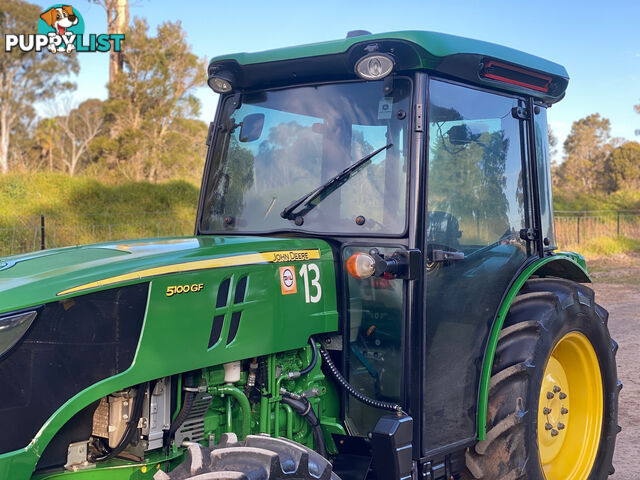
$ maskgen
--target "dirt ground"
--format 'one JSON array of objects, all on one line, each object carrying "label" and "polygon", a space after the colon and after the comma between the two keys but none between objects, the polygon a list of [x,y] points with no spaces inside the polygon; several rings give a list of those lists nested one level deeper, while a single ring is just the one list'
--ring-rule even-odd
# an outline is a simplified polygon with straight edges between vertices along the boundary
[{"label": "dirt ground", "polygon": [[615,480],[636,480],[640,478],[640,391],[640,255],[634,256],[619,256],[588,262],[594,282],[592,286],[596,293],[596,301],[610,311],[609,328],[612,336],[619,344],[617,359],[618,377],[625,384],[621,392],[619,408],[619,423],[622,427],[622,432],[618,435],[614,460],[615,474],[608,478]]}]

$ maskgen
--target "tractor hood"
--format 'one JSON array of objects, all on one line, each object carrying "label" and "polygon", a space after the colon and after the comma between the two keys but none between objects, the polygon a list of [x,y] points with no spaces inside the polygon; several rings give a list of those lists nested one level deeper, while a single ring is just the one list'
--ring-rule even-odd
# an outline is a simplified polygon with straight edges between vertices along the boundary
[{"label": "tractor hood", "polygon": [[64,298],[125,284],[138,283],[167,274],[262,263],[276,263],[319,258],[321,248],[326,253],[330,249],[326,242],[315,239],[305,239],[226,236],[200,236],[147,240],[125,241],[55,249],[8,257],[0,258],[0,313],[29,307]]}]

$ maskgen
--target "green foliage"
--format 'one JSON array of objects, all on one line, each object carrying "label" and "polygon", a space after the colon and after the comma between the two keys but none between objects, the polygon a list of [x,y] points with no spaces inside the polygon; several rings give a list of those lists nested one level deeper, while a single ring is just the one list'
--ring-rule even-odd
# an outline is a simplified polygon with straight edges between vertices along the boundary
[{"label": "green foliage", "polygon": [[638,189],[640,186],[640,143],[636,142],[627,142],[613,150],[607,160],[605,168],[605,177],[607,177],[609,190],[613,192],[624,189]]},{"label": "green foliage", "polygon": [[610,151],[610,121],[596,113],[574,122],[570,133],[564,143],[565,160],[558,168],[557,172],[561,186],[582,192],[593,192],[602,188],[603,176],[606,159]]},{"label": "green foliage", "polygon": [[148,26],[144,20],[136,18],[127,35],[123,70],[109,86],[110,98],[104,105],[108,132],[94,140],[90,148],[92,155],[104,159],[108,168],[129,179],[157,182],[180,175],[189,175],[195,178],[201,174],[207,128],[205,123],[195,119],[199,111],[199,102],[193,94],[193,88],[204,83],[204,61],[197,58],[191,51],[180,23],[164,23],[158,27],[156,37],[148,36]]},{"label": "green foliage", "polygon": [[0,46],[0,125],[0,172],[5,173],[10,170],[9,157],[10,138],[16,135],[24,135],[25,128],[35,116],[34,103],[54,98],[64,92],[76,88],[73,84],[60,78],[77,72],[79,68],[76,55],[54,54],[46,50],[39,53],[34,51],[24,52],[16,48],[9,52],[5,52],[5,33],[28,33],[33,32],[41,11],[41,7],[19,0],[3,0],[0,4]]},{"label": "green foliage", "polygon": [[590,211],[617,211],[640,210],[640,191],[635,189],[629,190],[622,190],[609,194],[603,192],[591,193],[592,194],[572,191],[568,189],[556,189],[553,195],[554,211],[571,211],[575,212]]},{"label": "green foliage", "polygon": [[60,173],[41,172],[33,174],[11,174],[4,177],[0,187],[0,253],[7,254],[36,249],[39,245],[39,215],[45,215],[47,226],[47,247],[89,243],[111,240],[192,234],[198,199],[198,188],[189,182],[176,180],[159,184],[144,182],[125,182],[113,185],[84,177],[73,177]]}]

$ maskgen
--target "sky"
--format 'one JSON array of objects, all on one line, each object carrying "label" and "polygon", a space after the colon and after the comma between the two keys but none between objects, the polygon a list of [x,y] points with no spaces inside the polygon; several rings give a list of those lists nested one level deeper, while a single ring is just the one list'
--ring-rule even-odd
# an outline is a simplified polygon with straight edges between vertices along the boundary
[{"label": "sky", "polygon": [[[194,54],[208,59],[218,55],[245,51],[249,52],[343,38],[349,30],[364,29],[374,33],[403,30],[429,30],[464,36],[506,45],[563,64],[571,77],[565,98],[548,111],[550,127],[560,140],[557,159],[561,159],[561,146],[574,121],[596,112],[611,120],[611,136],[640,141],[634,132],[640,128],[640,117],[632,107],[640,102],[640,0],[536,0],[459,0],[381,1],[377,0],[269,1],[228,1],[215,0],[205,1],[129,0],[131,17],[145,17],[154,36],[156,27],[164,22],[181,22]],[[81,73],[74,79],[78,87],[72,99],[77,104],[86,98],[107,98],[108,55],[100,53],[78,53]],[[106,14],[101,7],[86,0],[75,0],[71,3],[82,15],[86,24],[86,33],[106,33]],[[202,104],[200,118],[207,122],[212,121],[218,97],[206,86],[196,92]],[[43,9],[51,5],[36,1]]]}]

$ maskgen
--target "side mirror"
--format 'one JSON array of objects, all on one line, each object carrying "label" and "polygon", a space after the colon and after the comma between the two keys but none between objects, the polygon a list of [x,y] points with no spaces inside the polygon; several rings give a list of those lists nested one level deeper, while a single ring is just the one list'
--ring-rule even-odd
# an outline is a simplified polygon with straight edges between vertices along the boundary
[{"label": "side mirror", "polygon": [[241,127],[239,135],[239,142],[251,142],[257,140],[261,135],[264,124],[265,115],[261,113],[256,113],[245,116],[241,123]]}]

